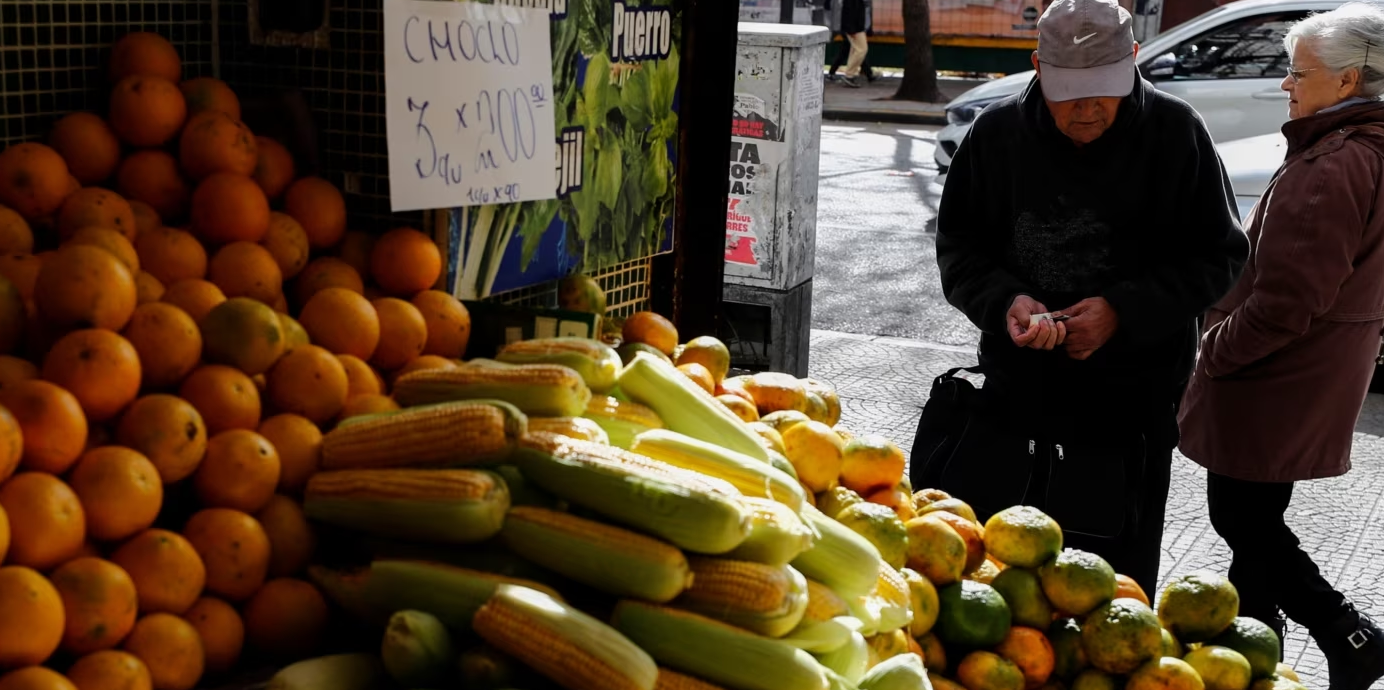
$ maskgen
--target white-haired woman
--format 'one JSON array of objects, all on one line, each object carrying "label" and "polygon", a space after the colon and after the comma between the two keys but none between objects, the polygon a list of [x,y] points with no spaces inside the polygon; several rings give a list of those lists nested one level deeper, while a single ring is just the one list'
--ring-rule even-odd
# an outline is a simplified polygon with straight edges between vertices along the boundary
[{"label": "white-haired woman", "polygon": [[1210,521],[1234,552],[1229,577],[1240,592],[1242,612],[1284,632],[1283,614],[1308,629],[1329,662],[1330,690],[1365,690],[1384,675],[1384,632],[1328,583],[1284,520],[1295,482],[1342,475],[1349,470],[1352,435],[1380,350],[1384,316],[1384,102],[1384,8],[1354,2],[1298,23],[1285,38],[1292,66],[1281,87],[1290,94],[1286,160],[1246,222],[1252,254],[1236,287],[1208,313],[1201,351],[1180,412],[1181,451],[1207,469]]}]

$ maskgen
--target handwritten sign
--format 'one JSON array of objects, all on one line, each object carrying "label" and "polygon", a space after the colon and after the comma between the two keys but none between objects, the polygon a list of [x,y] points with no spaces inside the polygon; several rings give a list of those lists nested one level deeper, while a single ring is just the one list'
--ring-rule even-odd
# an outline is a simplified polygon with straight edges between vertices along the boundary
[{"label": "handwritten sign", "polygon": [[512,6],[425,0],[384,0],[387,134],[392,210],[401,211],[519,202],[555,198],[554,166],[556,147],[549,11]]}]

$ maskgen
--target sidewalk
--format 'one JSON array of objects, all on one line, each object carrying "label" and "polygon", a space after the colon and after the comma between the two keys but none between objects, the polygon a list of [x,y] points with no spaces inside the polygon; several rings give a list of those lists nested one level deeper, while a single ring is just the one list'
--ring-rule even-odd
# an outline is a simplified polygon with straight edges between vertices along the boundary
[{"label": "sidewalk", "polygon": [[[1384,520],[1384,396],[1371,396],[1357,425],[1353,471],[1344,477],[1297,484],[1287,518],[1309,553],[1322,567],[1325,577],[1378,619],[1384,612]],[[814,330],[811,337],[810,374],[835,386],[842,397],[842,425],[857,433],[880,433],[892,439],[907,453],[933,378],[952,367],[973,365],[976,359],[970,349],[948,348],[902,339]],[[1225,574],[1229,564],[1229,552],[1206,518],[1204,471],[1178,453],[1174,461],[1163,546],[1161,580],[1203,569]],[[1327,688],[1326,662],[1304,630],[1290,623],[1284,659],[1300,673],[1308,688]]]},{"label": "sidewalk", "polygon": [[915,124],[946,124],[945,103],[982,82],[974,79],[939,78],[939,89],[944,100],[939,103],[926,103],[892,100],[901,81],[900,77],[882,75],[873,82],[864,83],[860,88],[852,88],[831,80],[826,81],[823,105],[823,117],[827,120],[837,120],[891,122]]}]

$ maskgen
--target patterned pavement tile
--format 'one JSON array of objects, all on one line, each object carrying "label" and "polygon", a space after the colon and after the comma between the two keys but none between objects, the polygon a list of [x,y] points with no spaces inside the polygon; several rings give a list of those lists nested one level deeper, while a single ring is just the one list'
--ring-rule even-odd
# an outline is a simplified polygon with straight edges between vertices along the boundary
[{"label": "patterned pavement tile", "polygon": [[[1342,477],[1298,484],[1287,517],[1304,546],[1322,568],[1324,575],[1363,609],[1384,619],[1384,508],[1384,396],[1371,396],[1359,419],[1353,453],[1353,471]],[[814,330],[811,337],[810,375],[834,385],[842,397],[842,424],[856,433],[879,433],[890,437],[906,451],[911,447],[916,424],[933,378],[950,368],[974,364],[974,355],[964,349],[928,346],[914,341]],[[1160,579],[1165,584],[1173,575],[1202,570],[1226,572],[1231,552],[1211,527],[1205,511],[1205,475],[1199,466],[1177,453],[1174,461],[1164,537]],[[1291,624],[1285,645],[1285,659],[1299,671],[1306,686],[1316,690],[1329,686],[1324,658],[1302,627]],[[1384,690],[1384,681],[1371,689]]]}]

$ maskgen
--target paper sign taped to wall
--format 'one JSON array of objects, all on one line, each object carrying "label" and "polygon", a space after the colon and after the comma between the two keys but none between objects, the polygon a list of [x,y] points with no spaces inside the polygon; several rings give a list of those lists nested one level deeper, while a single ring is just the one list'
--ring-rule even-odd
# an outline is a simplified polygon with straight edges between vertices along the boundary
[{"label": "paper sign taped to wall", "polygon": [[520,202],[555,198],[556,145],[549,10],[465,2],[439,2],[428,0],[384,0],[387,137],[392,211],[404,211]]}]

